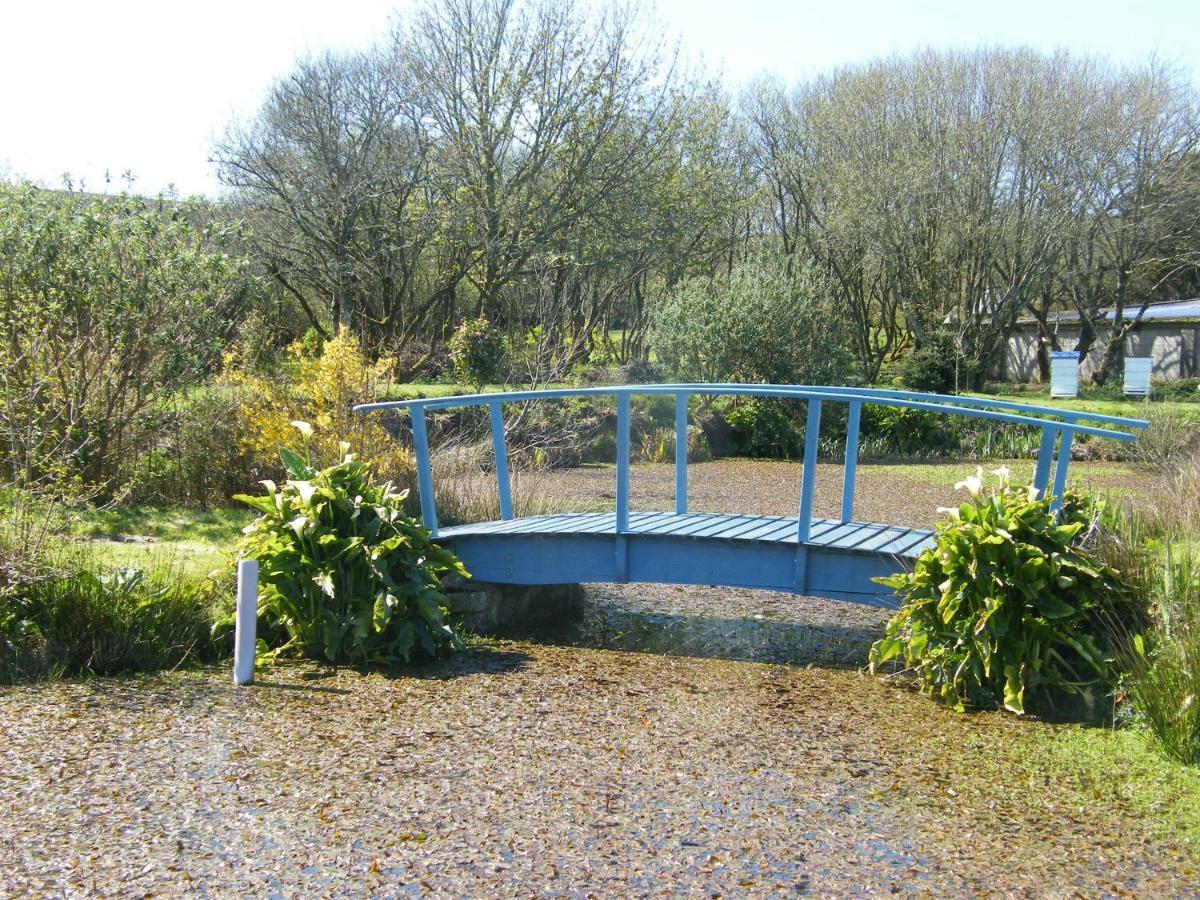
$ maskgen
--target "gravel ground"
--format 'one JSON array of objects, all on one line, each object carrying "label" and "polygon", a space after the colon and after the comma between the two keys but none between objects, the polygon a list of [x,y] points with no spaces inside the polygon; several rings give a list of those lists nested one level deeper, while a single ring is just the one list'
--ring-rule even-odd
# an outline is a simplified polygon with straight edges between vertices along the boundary
[{"label": "gravel ground", "polygon": [[[0,689],[0,895],[531,896],[864,894],[1173,895],[1194,893],[1200,880],[1196,848],[1174,840],[1118,786],[1092,784],[1084,774],[1052,781],[1034,764],[1061,727],[1002,715],[957,715],[858,669],[885,615],[869,607],[751,591],[622,585],[596,587],[582,619],[531,639],[489,641],[471,654],[393,677],[292,666],[265,671],[253,689],[234,689],[225,669]],[[788,512],[794,503],[797,468],[769,463],[739,468],[716,463],[698,468],[693,485],[696,508],[716,508],[753,490],[761,512]],[[898,521],[923,524],[925,511],[953,500],[953,492],[881,472],[863,477]],[[564,497],[610,482],[612,472],[576,469],[555,479]],[[638,479],[648,502],[671,487],[669,467],[646,467]],[[834,488],[837,467],[828,467],[819,484]]]}]

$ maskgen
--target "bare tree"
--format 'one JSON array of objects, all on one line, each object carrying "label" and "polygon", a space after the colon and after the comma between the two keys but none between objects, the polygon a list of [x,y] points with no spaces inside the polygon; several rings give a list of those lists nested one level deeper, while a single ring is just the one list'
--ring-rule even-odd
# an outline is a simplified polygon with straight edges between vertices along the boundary
[{"label": "bare tree", "polygon": [[216,151],[223,182],[237,189],[253,214],[255,246],[270,277],[299,304],[312,325],[327,336],[345,323],[375,342],[405,334],[424,312],[414,299],[414,289],[432,226],[420,193],[427,176],[428,139],[421,126],[404,67],[388,56],[374,51],[346,56],[325,55],[299,63],[295,72],[275,85],[255,120],[232,126]]},{"label": "bare tree", "polygon": [[1104,306],[1116,305],[1118,322],[1108,333],[1108,357],[1118,358],[1122,339],[1157,290],[1148,273],[1169,279],[1194,262],[1187,255],[1189,192],[1182,184],[1183,161],[1194,144],[1195,117],[1178,82],[1160,74],[1140,76],[1062,54],[1047,56],[1021,49],[926,53],[880,61],[818,77],[789,93],[774,83],[759,84],[743,98],[764,194],[783,253],[811,256],[828,270],[851,318],[863,376],[873,381],[884,362],[911,341],[919,346],[938,330],[951,332],[973,380],[978,381],[1022,314],[1032,312],[1045,322],[1052,310],[1072,301],[1085,321],[1085,344]]},{"label": "bare tree", "polygon": [[397,33],[416,83],[421,84],[424,121],[434,146],[441,204],[451,210],[471,259],[466,275],[476,292],[478,312],[496,314],[502,308],[502,290],[531,272],[531,261],[563,235],[589,220],[619,187],[653,166],[663,142],[658,139],[673,111],[674,84],[670,66],[664,68],[654,47],[639,46],[628,15],[612,9],[597,21],[584,17],[569,1],[517,7],[512,0],[449,0],[424,10],[411,30]]}]

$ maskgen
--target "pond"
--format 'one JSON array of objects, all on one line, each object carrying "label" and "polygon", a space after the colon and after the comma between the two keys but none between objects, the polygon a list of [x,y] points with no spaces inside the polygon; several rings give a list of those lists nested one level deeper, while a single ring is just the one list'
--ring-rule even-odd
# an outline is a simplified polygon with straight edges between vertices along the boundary
[{"label": "pond", "polygon": [[531,638],[482,641],[469,654],[388,676],[292,665],[263,670],[254,688],[233,688],[227,669],[27,686],[0,690],[0,894],[66,893],[450,894],[857,893],[1183,894],[1197,885],[1195,779],[1160,776],[1143,751],[1114,735],[990,714],[962,716],[857,668],[883,613],[847,604],[759,593],[629,586],[596,587],[578,620]]}]

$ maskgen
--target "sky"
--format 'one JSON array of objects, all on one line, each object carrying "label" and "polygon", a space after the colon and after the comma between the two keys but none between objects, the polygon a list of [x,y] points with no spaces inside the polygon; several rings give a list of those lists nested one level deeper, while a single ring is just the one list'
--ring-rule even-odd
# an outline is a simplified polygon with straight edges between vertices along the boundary
[{"label": "sky", "polygon": [[[413,8],[415,0],[153,0],[0,0],[0,178],[24,177],[56,187],[67,173],[93,191],[125,189],[122,173],[133,172],[132,190],[147,193],[172,188],[181,194],[217,194],[221,189],[210,160],[213,142],[233,118],[251,116],[274,79],[287,74],[295,58],[323,50],[361,48],[385,32],[392,17]],[[885,0],[733,0],[659,0],[650,7],[659,33],[678,41],[687,58],[720,72],[732,92],[759,74],[772,73],[790,83],[829,68],[926,47],[972,47],[982,44],[1024,44],[1047,50],[1062,48],[1133,63],[1153,55],[1200,75],[1200,6],[1195,0],[1090,0],[1014,0],[983,3],[972,0],[896,3]]]}]

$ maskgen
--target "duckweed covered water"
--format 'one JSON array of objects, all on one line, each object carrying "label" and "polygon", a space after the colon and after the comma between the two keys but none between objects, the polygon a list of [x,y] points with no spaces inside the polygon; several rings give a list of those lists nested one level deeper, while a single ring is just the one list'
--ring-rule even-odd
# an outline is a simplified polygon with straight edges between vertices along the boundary
[{"label": "duckweed covered water", "polygon": [[227,669],[27,686],[0,690],[0,895],[376,895],[784,895],[814,893],[1178,895],[1192,892],[1198,882],[1195,843],[1164,827],[1195,794],[1187,775],[1154,781],[1117,754],[1094,766],[1064,759],[1061,740],[1079,731],[997,715],[961,716],[856,668],[885,612],[769,593],[625,586],[597,587],[581,617],[532,641],[488,640],[445,662],[390,674],[285,666],[262,671],[254,688],[233,688]]}]

